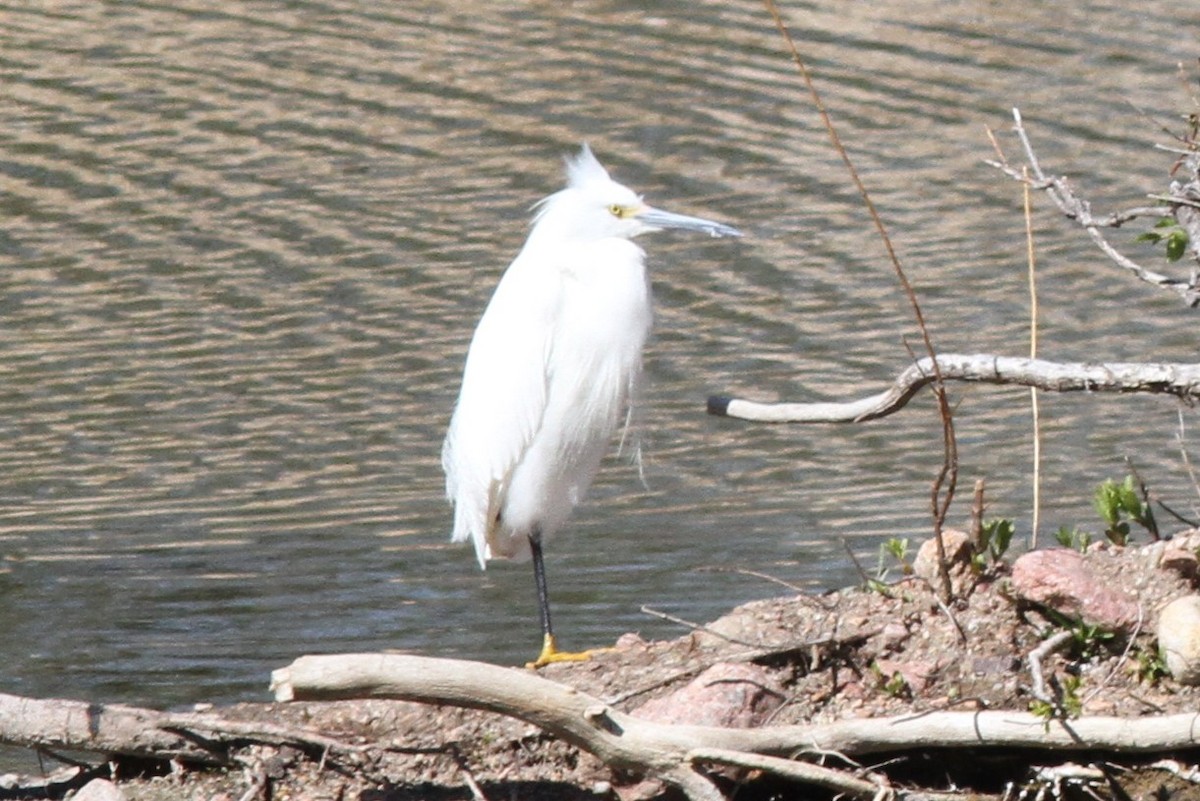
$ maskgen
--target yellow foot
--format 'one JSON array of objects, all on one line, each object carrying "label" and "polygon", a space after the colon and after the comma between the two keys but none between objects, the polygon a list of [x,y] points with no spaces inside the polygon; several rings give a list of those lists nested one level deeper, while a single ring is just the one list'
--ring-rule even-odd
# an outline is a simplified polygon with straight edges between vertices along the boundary
[{"label": "yellow foot", "polygon": [[580,652],[565,652],[558,649],[553,635],[547,635],[544,640],[543,648],[536,660],[525,664],[527,669],[537,669],[552,663],[583,661],[590,659],[593,654],[614,651],[616,648],[598,648]]}]

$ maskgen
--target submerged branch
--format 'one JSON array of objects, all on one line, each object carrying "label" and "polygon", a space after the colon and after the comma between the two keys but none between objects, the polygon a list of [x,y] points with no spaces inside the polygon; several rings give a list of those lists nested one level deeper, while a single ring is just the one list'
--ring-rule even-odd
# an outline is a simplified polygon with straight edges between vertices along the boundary
[{"label": "submerged branch", "polygon": [[[1061,363],[1044,360],[980,354],[940,354],[937,359],[942,379],[1030,387],[1059,392],[1072,391],[1169,394],[1188,399],[1200,398],[1200,365],[1147,363]],[[934,381],[930,359],[922,358],[904,370],[884,392],[854,401],[802,403],[762,403],[724,396],[712,396],[708,401],[709,414],[759,422],[789,422],[808,423],[861,422],[886,416],[903,408],[919,390]]]}]

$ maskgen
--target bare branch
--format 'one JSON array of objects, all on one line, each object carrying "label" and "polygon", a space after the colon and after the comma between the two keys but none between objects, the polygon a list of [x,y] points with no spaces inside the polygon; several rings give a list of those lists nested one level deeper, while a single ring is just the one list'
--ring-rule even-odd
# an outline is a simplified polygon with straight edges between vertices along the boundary
[{"label": "bare branch", "polygon": [[[1064,392],[1072,391],[1171,394],[1188,400],[1200,398],[1200,365],[1151,363],[1059,363],[1044,360],[990,355],[940,354],[938,361],[943,379],[1034,387],[1045,390]],[[771,404],[721,396],[710,397],[707,405],[710,414],[760,422],[790,422],[809,423],[860,422],[886,416],[904,407],[918,391],[934,380],[929,359],[923,358],[900,373],[890,388],[876,395],[848,402],[782,403]]]},{"label": "bare branch", "polygon": [[[1149,195],[1153,199],[1165,200],[1166,205],[1136,208],[1099,217],[1093,215],[1090,203],[1077,196],[1065,177],[1048,177],[1042,168],[1024,126],[1019,110],[1013,108],[1014,129],[1024,152],[1029,174],[1009,164],[992,136],[992,142],[999,155],[998,160],[987,160],[988,164],[1000,170],[1014,180],[1024,183],[1031,188],[1044,191],[1064,216],[1077,222],[1100,249],[1110,260],[1142,281],[1177,293],[1191,308],[1200,305],[1200,278],[1194,271],[1189,280],[1176,279],[1146,268],[1123,254],[1108,241],[1100,229],[1118,227],[1139,217],[1174,218],[1191,234],[1200,232],[1200,221],[1191,224],[1198,215],[1182,213],[1194,208],[1199,199],[1194,195],[1195,181],[1185,185],[1171,184],[1169,193]],[[1200,242],[1192,235],[1193,253],[1200,253]]]}]

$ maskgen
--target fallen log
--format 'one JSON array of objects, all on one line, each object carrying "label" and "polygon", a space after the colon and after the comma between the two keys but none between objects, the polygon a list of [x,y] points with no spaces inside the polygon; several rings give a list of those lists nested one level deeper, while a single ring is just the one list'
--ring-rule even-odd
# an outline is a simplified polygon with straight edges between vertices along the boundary
[{"label": "fallen log", "polygon": [[[708,769],[725,765],[765,772],[784,780],[866,800],[884,792],[904,801],[943,801],[960,797],[954,793],[896,788],[880,773],[841,770],[813,762],[836,753],[848,759],[875,754],[930,749],[1019,748],[1046,752],[1171,753],[1200,747],[1200,712],[1133,718],[1091,716],[1069,721],[1014,711],[939,712],[745,729],[654,723],[616,709],[601,699],[527,671],[468,661],[373,653],[302,657],[271,674],[276,700],[394,699],[483,710],[525,721],[601,759],[608,767],[669,783],[697,801],[716,801],[724,797]],[[374,747],[349,745],[316,732],[265,723],[228,720],[216,714],[175,714],[128,706],[0,695],[0,743],[33,748],[158,758],[207,765],[243,764],[239,749],[249,744],[291,745],[325,758],[350,757],[339,762],[356,763]]]},{"label": "fallen log", "polygon": [[[278,701],[384,698],[479,709],[518,718],[592,754],[611,767],[672,783],[692,799],[721,799],[716,786],[696,766],[705,762],[741,763],[771,771],[772,760],[754,760],[754,756],[795,758],[802,755],[838,753],[848,757],[903,750],[938,748],[1025,748],[1052,751],[1107,751],[1123,753],[1168,752],[1200,746],[1200,712],[1139,718],[1090,717],[1073,720],[1048,719],[1020,711],[941,712],[812,724],[740,729],[654,723],[619,711],[595,697],[527,671],[475,662],[394,654],[368,653],[301,657],[272,674],[272,688]],[[868,781],[846,774],[840,791],[859,798],[868,798],[882,788],[882,780]],[[823,771],[820,780],[825,787],[838,780]],[[912,799],[932,796],[897,791],[900,796]]]},{"label": "fallen log", "polygon": [[208,764],[225,764],[224,754],[180,730],[173,730],[167,723],[170,715],[159,711],[117,704],[101,704],[62,699],[34,699],[0,693],[0,743],[32,748],[79,750],[99,753],[179,759]]},{"label": "fallen log", "polygon": [[248,744],[287,745],[319,754],[350,755],[363,750],[311,731],[275,725],[228,720],[214,714],[181,714],[119,704],[103,704],[64,699],[36,699],[0,693],[0,744],[36,749],[76,751],[180,761],[204,765],[222,766],[236,763],[231,750]]}]

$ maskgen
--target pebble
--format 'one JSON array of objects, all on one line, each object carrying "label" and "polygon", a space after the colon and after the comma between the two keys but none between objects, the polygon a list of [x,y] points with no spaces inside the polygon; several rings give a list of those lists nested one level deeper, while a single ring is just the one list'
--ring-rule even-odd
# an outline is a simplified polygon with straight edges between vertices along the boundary
[{"label": "pebble", "polygon": [[[971,571],[970,566],[972,549],[970,537],[964,532],[956,529],[945,529],[941,534],[952,584],[956,592],[961,592],[971,579]],[[937,586],[939,570],[937,544],[936,538],[930,538],[922,543],[913,561],[913,573]]]}]

